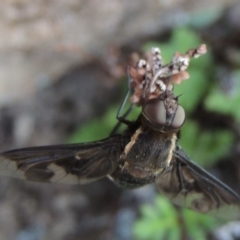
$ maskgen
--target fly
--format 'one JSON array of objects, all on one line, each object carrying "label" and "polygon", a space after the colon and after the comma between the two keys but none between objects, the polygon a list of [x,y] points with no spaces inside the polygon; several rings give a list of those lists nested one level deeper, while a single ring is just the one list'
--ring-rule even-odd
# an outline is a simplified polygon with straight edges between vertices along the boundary
[{"label": "fly", "polygon": [[[159,48],[152,49],[152,57],[151,61],[139,60],[136,67],[128,67],[129,83],[129,90],[117,114],[118,124],[113,130],[111,136],[103,140],[87,143],[35,147],[11,150],[0,153],[0,175],[11,176],[33,181],[75,184],[83,184],[107,177],[121,187],[128,188],[137,188],[151,183],[155,183],[160,193],[166,195],[174,204],[203,213],[208,213],[224,219],[234,219],[240,217],[240,196],[223,183],[190,160],[186,153],[178,145],[179,134],[185,120],[185,110],[178,102],[178,97],[174,96],[173,85],[189,77],[186,70],[192,57],[198,57],[206,52],[206,45],[201,45],[197,48],[188,50],[186,54],[176,53],[169,64],[163,65]],[[126,119],[133,106],[139,106],[142,110],[138,118],[134,122]],[[123,123],[127,125],[127,129],[121,134],[116,134],[118,126]],[[131,107],[121,116],[125,104],[130,95]]]}]

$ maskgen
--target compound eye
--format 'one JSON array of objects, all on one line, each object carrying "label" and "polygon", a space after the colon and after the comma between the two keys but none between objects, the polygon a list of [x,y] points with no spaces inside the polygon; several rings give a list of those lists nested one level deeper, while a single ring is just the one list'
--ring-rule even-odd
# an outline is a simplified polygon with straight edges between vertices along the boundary
[{"label": "compound eye", "polygon": [[150,100],[145,106],[143,110],[144,115],[152,122],[153,122],[160,125],[165,125],[166,123],[166,109],[163,101],[162,101],[158,99],[153,99],[155,100]]},{"label": "compound eye", "polygon": [[185,118],[185,112],[182,106],[180,105],[178,105],[178,107],[176,111],[175,115],[172,122],[170,126],[175,129],[179,128],[184,124]]}]

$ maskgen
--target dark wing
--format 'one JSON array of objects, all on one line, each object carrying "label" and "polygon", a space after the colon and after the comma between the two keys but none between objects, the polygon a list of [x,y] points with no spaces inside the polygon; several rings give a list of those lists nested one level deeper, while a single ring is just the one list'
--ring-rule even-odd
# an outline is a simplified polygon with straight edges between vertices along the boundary
[{"label": "dark wing", "polygon": [[182,207],[186,207],[195,211],[216,216],[223,219],[240,219],[240,197],[232,190],[220,181],[190,160],[182,149],[177,148],[172,160],[172,167],[170,171],[166,172],[158,177],[155,182],[159,191],[168,197],[175,204]]},{"label": "dark wing", "polygon": [[71,184],[76,184],[78,183],[83,184],[100,178],[112,173],[116,169],[118,160],[121,153],[122,135],[117,135],[100,141],[88,143],[64,145],[59,145],[36,147],[12,150],[0,153],[0,175],[15,177],[33,181],[46,182],[51,182]]}]

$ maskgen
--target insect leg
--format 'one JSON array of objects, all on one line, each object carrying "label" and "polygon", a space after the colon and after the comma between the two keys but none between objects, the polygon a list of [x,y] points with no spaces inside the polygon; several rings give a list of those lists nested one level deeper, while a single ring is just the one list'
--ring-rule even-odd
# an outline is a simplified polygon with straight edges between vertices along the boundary
[{"label": "insect leg", "polygon": [[184,179],[181,168],[181,163],[179,162],[175,163],[178,165],[176,165],[177,169],[177,176],[179,180],[180,189],[182,189],[180,191],[184,189],[185,188],[184,183]]},{"label": "insect leg", "polygon": [[117,118],[118,122],[111,132],[110,135],[110,136],[115,134],[117,132],[121,125],[123,123],[129,126],[130,125],[134,122],[126,119],[126,118],[132,110],[134,106],[132,103],[125,113],[121,116],[121,112],[122,112],[126,104],[128,99],[129,99],[129,95],[131,94],[133,90],[131,88],[131,79],[129,71],[129,66],[127,70],[128,76],[128,90],[118,110],[116,118]]},{"label": "insect leg", "polygon": [[128,123],[124,122],[122,122],[117,116],[118,121],[119,120],[118,122],[113,129],[110,134],[110,136],[111,136],[117,133],[122,123],[124,123],[128,125],[130,125],[132,122],[125,119],[132,110],[133,109],[133,105],[131,105],[121,118],[127,121],[128,121]]},{"label": "insect leg", "polygon": [[131,87],[131,79],[129,67],[128,67],[127,71],[128,79],[128,89],[127,94],[126,94],[124,99],[121,104],[119,109],[118,110],[117,115],[117,119],[121,122],[128,125],[132,123],[132,121],[130,121],[124,118],[128,117],[127,116],[131,111],[133,107],[133,104],[131,104],[131,105],[127,111],[121,116],[120,116],[122,111],[124,108],[126,104],[130,94],[132,94],[133,90]]}]

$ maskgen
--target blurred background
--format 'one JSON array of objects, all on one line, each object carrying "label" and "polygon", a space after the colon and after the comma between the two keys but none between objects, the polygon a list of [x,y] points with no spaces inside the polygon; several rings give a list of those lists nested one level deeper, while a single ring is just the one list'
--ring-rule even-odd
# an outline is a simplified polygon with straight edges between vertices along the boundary
[{"label": "blurred background", "polygon": [[[238,0],[203,0],[143,1],[93,0],[89,1],[77,0],[34,0],[1,0],[0,8],[0,151],[12,148],[96,140],[108,136],[116,122],[115,117],[119,105],[126,91],[127,82],[126,71],[130,54],[134,52],[141,52],[154,46],[160,47],[165,60],[169,61],[176,50],[183,52],[202,43],[207,43],[208,53],[200,58],[191,62],[189,69],[191,78],[176,88],[176,93],[183,93],[180,102],[187,111],[187,120],[182,131],[181,144],[192,159],[240,193],[240,110],[240,5]],[[1,176],[0,187],[0,240],[28,240],[57,239],[61,240],[110,239],[122,240],[139,239],[207,239],[232,240],[240,238],[240,222],[224,222],[214,218],[189,211],[176,209],[156,191],[154,184],[135,190],[121,190],[106,178],[84,186],[54,185],[28,182]]]}]

